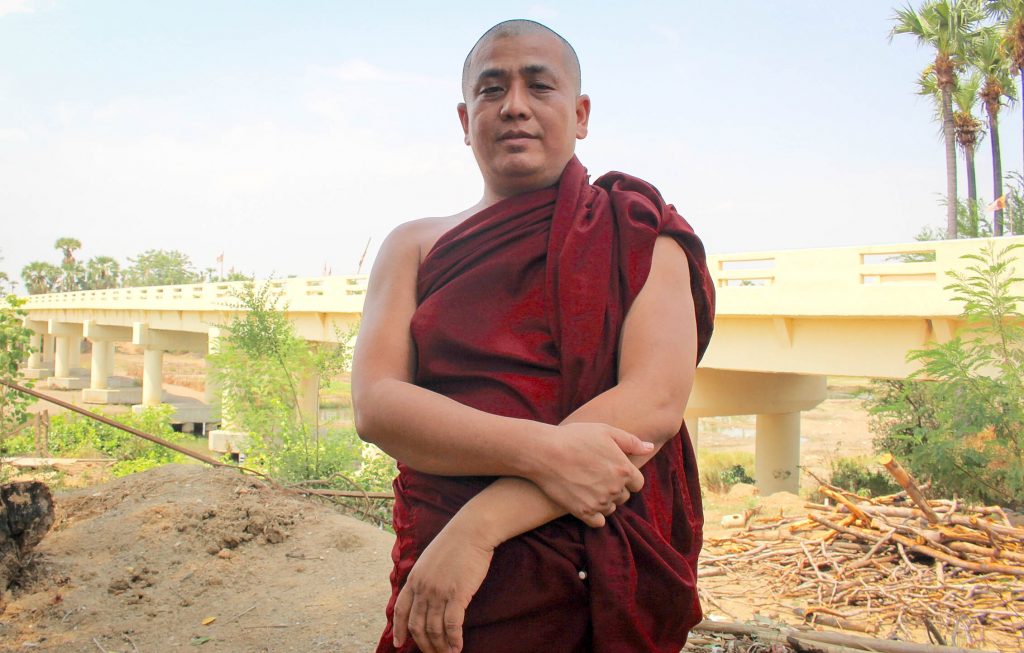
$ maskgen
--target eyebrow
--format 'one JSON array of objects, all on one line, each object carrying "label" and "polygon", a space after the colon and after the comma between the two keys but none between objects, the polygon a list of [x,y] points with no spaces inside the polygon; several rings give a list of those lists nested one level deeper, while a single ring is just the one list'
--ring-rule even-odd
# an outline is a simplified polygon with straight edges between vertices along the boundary
[{"label": "eyebrow", "polygon": [[[519,72],[524,75],[532,75],[547,74],[554,75],[554,71],[549,67],[542,64],[530,64],[520,68]],[[509,73],[508,69],[500,68],[491,68],[483,70],[478,76],[477,81],[479,84],[480,80],[497,78],[507,76]]]}]

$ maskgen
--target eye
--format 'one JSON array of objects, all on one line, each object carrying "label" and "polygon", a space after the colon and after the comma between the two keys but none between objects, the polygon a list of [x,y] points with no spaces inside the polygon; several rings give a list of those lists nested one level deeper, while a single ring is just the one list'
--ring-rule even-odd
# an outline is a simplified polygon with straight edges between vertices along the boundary
[{"label": "eye", "polygon": [[499,86],[489,86],[481,88],[480,92],[483,95],[491,95],[502,92],[503,88]]}]

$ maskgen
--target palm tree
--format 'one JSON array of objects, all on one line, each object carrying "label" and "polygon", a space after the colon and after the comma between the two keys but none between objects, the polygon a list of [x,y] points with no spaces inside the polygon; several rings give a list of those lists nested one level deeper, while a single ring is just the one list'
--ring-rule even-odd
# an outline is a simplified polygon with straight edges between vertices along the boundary
[{"label": "palm tree", "polygon": [[917,11],[910,6],[897,10],[893,19],[895,24],[890,33],[890,38],[898,34],[909,34],[915,36],[919,44],[934,47],[935,55],[932,67],[941,96],[941,109],[946,158],[947,211],[947,238],[957,238],[957,175],[952,104],[952,96],[956,83],[958,70],[964,66],[964,56],[973,37],[975,25],[985,16],[979,0],[927,0]]},{"label": "palm tree", "polygon": [[[1024,98],[1024,0],[986,0],[985,4],[987,13],[1001,21],[1004,28],[1003,33],[1003,49],[1010,61],[1010,69],[1021,77],[1021,91]],[[1022,103],[1022,120],[1024,120],[1024,103]]]},{"label": "palm tree", "polygon": [[[972,237],[978,237],[978,204],[976,180],[975,151],[984,135],[984,123],[975,116],[975,109],[978,102],[982,79],[976,72],[959,79],[957,85],[952,94],[954,131],[956,141],[964,154],[967,177],[968,198],[967,211],[968,225],[959,225]],[[934,72],[929,65],[918,80],[918,94],[932,98],[935,104],[935,119],[941,123],[941,96]]]},{"label": "palm tree", "polygon": [[75,263],[74,252],[82,247],[81,243],[78,239],[67,237],[61,237],[55,243],[54,248],[62,250],[64,256],[62,265],[67,266],[73,266]]},{"label": "palm tree", "polygon": [[49,263],[37,261],[28,264],[21,270],[21,275],[29,294],[40,294],[52,292],[56,289],[61,273],[61,269]]},{"label": "palm tree", "polygon": [[[988,118],[993,170],[993,197],[997,200],[1003,196],[1003,178],[998,127],[998,115],[1003,103],[1003,99],[1014,100],[1016,93],[1010,70],[1010,59],[1006,56],[1002,47],[1003,39],[1002,29],[997,26],[980,29],[971,50],[971,63],[983,77],[984,83],[979,95],[982,100]],[[1003,210],[998,208],[994,211],[993,224],[993,236],[1003,235]]]},{"label": "palm tree", "polygon": [[117,287],[120,275],[120,268],[118,262],[111,257],[105,256],[98,256],[89,260],[86,265],[86,285],[91,289],[105,289]]}]

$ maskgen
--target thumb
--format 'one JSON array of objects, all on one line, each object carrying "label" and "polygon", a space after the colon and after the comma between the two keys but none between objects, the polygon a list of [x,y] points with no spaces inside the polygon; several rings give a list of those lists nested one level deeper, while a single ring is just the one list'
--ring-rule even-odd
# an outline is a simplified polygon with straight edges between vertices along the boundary
[{"label": "thumb", "polygon": [[645,455],[651,453],[654,448],[654,444],[650,442],[645,441],[634,435],[625,431],[617,430],[613,435],[614,440],[625,455]]}]

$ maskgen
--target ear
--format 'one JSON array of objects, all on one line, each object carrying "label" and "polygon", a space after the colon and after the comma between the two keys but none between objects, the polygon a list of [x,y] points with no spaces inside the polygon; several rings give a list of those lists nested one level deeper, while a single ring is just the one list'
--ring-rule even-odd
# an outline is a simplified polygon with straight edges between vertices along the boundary
[{"label": "ear", "polygon": [[576,99],[576,139],[584,139],[587,135],[589,118],[591,107],[591,101],[588,95],[582,94]]},{"label": "ear", "polygon": [[464,133],[464,142],[467,146],[471,144],[469,136],[469,122],[468,111],[466,103],[462,102],[457,105],[457,110]]}]

